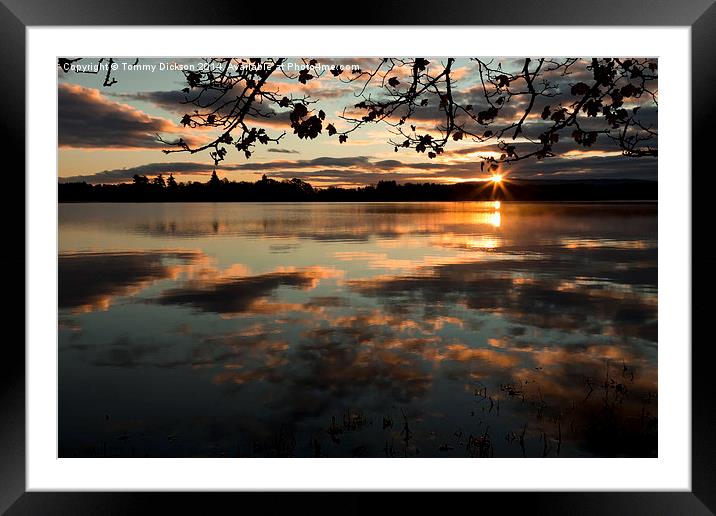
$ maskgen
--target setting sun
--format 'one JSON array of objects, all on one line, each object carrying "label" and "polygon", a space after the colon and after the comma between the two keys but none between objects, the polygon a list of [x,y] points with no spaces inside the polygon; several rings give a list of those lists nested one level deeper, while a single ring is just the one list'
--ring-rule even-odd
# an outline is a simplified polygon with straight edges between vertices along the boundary
[{"label": "setting sun", "polygon": [[494,182],[495,183],[499,183],[503,180],[503,176],[501,175],[493,175],[492,177],[491,175],[490,181]]}]

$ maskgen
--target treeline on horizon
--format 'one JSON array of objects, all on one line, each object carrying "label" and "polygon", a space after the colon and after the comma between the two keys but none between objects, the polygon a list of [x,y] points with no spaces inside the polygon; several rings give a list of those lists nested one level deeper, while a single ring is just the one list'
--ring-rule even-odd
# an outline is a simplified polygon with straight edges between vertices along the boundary
[{"label": "treeline on horizon", "polygon": [[451,184],[425,183],[408,183],[400,184],[395,181],[380,181],[375,185],[351,188],[333,187],[317,188],[300,179],[275,180],[264,176],[256,182],[220,180],[215,172],[207,182],[176,182],[171,174],[166,180],[161,174],[151,179],[136,174],[132,183],[91,185],[85,182],[58,183],[58,202],[267,202],[296,201],[300,202],[415,201],[521,200],[526,201],[594,201],[617,200],[657,200],[657,181],[624,179],[564,180],[507,180],[499,187],[490,182],[470,182]]}]

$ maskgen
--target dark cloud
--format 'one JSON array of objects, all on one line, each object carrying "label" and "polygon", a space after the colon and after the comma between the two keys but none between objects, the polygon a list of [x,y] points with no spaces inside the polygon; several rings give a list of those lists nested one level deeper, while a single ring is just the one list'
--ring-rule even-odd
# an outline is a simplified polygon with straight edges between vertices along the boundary
[{"label": "dark cloud", "polygon": [[598,156],[576,159],[571,159],[560,157],[553,158],[536,162],[518,162],[512,167],[506,169],[514,178],[533,178],[588,179],[609,178],[658,180],[658,158],[647,157],[639,158],[630,158],[619,155],[603,156]]},{"label": "dark cloud", "polygon": [[151,252],[66,253],[61,253],[58,258],[58,303],[60,309],[87,311],[109,307],[114,298],[139,291],[153,282],[171,277],[177,267],[169,262],[185,264],[197,258],[198,254],[191,251],[158,251]]},{"label": "dark cloud", "polygon": [[58,87],[58,142],[60,147],[83,148],[162,148],[155,135],[160,134],[170,140],[179,139],[176,134],[177,127],[165,119],[151,116],[131,106],[108,100],[99,90],[61,83]]},{"label": "dark cloud", "polygon": [[163,292],[156,302],[166,305],[180,305],[189,306],[201,311],[223,314],[232,314],[250,311],[255,302],[266,297],[281,286],[286,286],[298,288],[306,288],[312,285],[316,276],[308,272],[275,272],[256,276],[233,278],[229,278],[218,281],[185,286]]},{"label": "dark cloud", "polygon": [[[599,335],[612,330],[620,337],[638,337],[646,340],[657,341],[656,304],[643,299],[640,295],[631,295],[611,292],[604,290],[579,287],[575,278],[560,279],[546,275],[532,281],[521,283],[509,274],[526,269],[513,262],[504,264],[507,270],[497,270],[483,264],[454,264],[435,267],[432,276],[399,277],[377,281],[355,281],[354,286],[361,294],[382,299],[388,309],[395,309],[401,304],[413,304],[421,301],[431,305],[444,303],[461,304],[472,310],[499,311],[510,322],[551,330]],[[656,279],[656,268],[642,272],[641,277],[650,276]],[[573,289],[558,287],[571,281],[576,282]]]},{"label": "dark cloud", "polygon": [[370,158],[365,156],[339,157],[330,157],[324,156],[312,159],[288,161],[283,160],[263,163],[255,162],[233,165],[232,168],[236,170],[257,170],[288,169],[299,169],[311,167],[343,167],[347,168],[351,167],[370,166],[372,165]]},{"label": "dark cloud", "polygon": [[108,93],[108,96],[126,101],[137,101],[150,103],[174,114],[182,114],[192,110],[187,104],[190,99],[188,95],[179,90],[170,90],[168,91],[150,91],[131,93]]},{"label": "dark cloud", "polygon": [[[128,168],[107,170],[92,174],[61,177],[59,182],[118,183],[131,181],[134,175],[180,174],[209,175],[215,168],[220,175],[230,171],[255,171],[257,177],[264,174],[276,179],[286,179],[299,178],[319,186],[323,184],[367,185],[383,180],[394,180],[401,183],[410,182],[440,182],[445,178],[476,179],[486,176],[481,169],[479,160],[464,162],[433,162],[417,163],[395,160],[381,160],[373,162],[368,158],[359,156],[342,158],[321,157],[311,160],[287,161],[241,164],[225,164],[215,167],[210,164],[185,162],[152,163]],[[512,179],[528,178],[581,179],[608,179],[612,178],[657,180],[658,175],[657,158],[626,158],[620,155],[595,155],[583,157],[577,156],[549,158],[541,161],[528,160],[505,166],[503,170]],[[473,147],[464,149],[465,155],[481,149]],[[463,154],[460,150],[454,154]]]},{"label": "dark cloud", "polygon": [[135,174],[148,176],[160,174],[191,174],[195,175],[210,174],[212,170],[219,167],[214,167],[208,164],[185,162],[170,162],[168,163],[151,163],[134,167],[101,171],[94,174],[70,176],[59,178],[59,182],[86,182],[96,184],[105,183],[103,184],[130,182]]},{"label": "dark cloud", "polygon": [[391,159],[389,160],[382,160],[374,162],[372,166],[377,168],[386,169],[395,168],[403,166],[402,162],[398,160]]},{"label": "dark cloud", "polygon": [[[101,171],[93,174],[69,176],[60,178],[60,182],[77,182],[84,181],[90,183],[117,183],[131,181],[134,174],[149,175],[173,173],[182,174],[210,174],[215,168],[220,175],[222,171],[256,170],[262,173],[269,170],[284,169],[291,169],[296,171],[293,177],[299,177],[305,172],[297,169],[313,167],[372,167],[371,159],[362,155],[354,157],[320,157],[308,160],[264,162],[248,163],[242,164],[222,163],[218,166],[206,163],[179,162],[153,163],[126,168]],[[271,176],[285,177],[283,173],[275,173]]]},{"label": "dark cloud", "polygon": [[[179,90],[159,91],[150,91],[131,93],[109,93],[112,97],[126,101],[133,101],[146,102],[172,113],[179,121],[183,115],[192,113],[196,110],[203,112],[210,112],[216,109],[216,115],[228,115],[235,105],[232,100],[243,94],[238,87],[223,95],[217,90],[192,90],[188,93]],[[257,107],[260,116],[251,115],[245,120],[250,126],[289,128],[291,124],[290,117],[290,110],[277,111],[270,105],[261,105]]]},{"label": "dark cloud", "polygon": [[[321,169],[312,171],[294,170],[282,170],[272,171],[268,176],[275,179],[287,179],[298,178],[318,186],[325,185],[334,185],[338,184],[349,185],[361,185],[374,184],[379,181],[392,180],[400,182],[421,182],[434,180],[439,178],[434,176],[420,175],[401,174],[386,172],[373,172],[361,170],[347,169]],[[263,172],[256,172],[257,178]]]},{"label": "dark cloud", "polygon": [[299,151],[288,149],[278,148],[272,147],[267,150],[267,152],[272,153],[297,154],[299,154]]},{"label": "dark cloud", "polygon": [[[516,246],[520,253],[511,258],[511,245],[501,245],[502,259],[449,264],[425,268],[410,275],[351,281],[352,287],[363,295],[380,299],[389,311],[405,306],[425,306],[462,305],[472,310],[499,311],[509,323],[548,329],[599,335],[606,334],[624,337],[637,337],[655,342],[657,335],[657,308],[655,296],[657,284],[657,249],[654,244],[640,248],[622,247],[618,244],[597,246],[567,247],[539,244],[546,236],[536,231],[534,237],[526,234],[523,241]],[[656,236],[654,226],[640,237]],[[617,222],[619,216],[604,214]]]},{"label": "dark cloud", "polygon": [[[422,163],[401,162],[397,160],[383,160],[371,164],[370,169],[361,167],[338,169],[334,168],[302,170],[292,166],[287,167],[277,166],[268,174],[270,177],[288,179],[296,177],[315,184],[374,184],[382,180],[394,180],[402,183],[409,182],[441,182],[447,177],[474,180],[485,176],[478,160],[471,162],[445,163],[436,162]],[[527,178],[592,179],[606,179],[611,178],[656,180],[658,175],[656,158],[626,158],[620,155],[614,156],[593,155],[588,157],[552,158],[541,161],[526,161],[506,166],[502,169],[513,179]],[[261,171],[256,174],[263,174],[264,168],[258,167]]]}]

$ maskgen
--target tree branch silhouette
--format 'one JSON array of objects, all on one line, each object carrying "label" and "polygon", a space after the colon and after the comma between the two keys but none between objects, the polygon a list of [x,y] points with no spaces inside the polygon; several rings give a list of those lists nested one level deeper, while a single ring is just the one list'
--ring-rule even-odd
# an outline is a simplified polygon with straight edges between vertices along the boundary
[{"label": "tree branch silhouette", "polygon": [[[85,59],[86,58],[58,58],[58,68],[66,73],[70,72],[92,74],[97,75],[101,71],[103,71],[101,66],[106,60],[106,68],[102,85],[105,87],[109,87],[117,83],[118,81],[113,75],[115,62],[113,58],[107,58],[103,57],[98,60],[95,67],[91,65],[85,68],[76,69],[71,66]],[[139,63],[139,59],[137,58],[133,65],[137,65]]]},{"label": "tree branch silhouette", "polygon": [[[371,68],[349,72],[335,66],[328,67],[333,79],[355,87],[358,102],[351,106],[345,106],[335,122],[328,122],[324,111],[318,105],[321,101],[306,95],[281,94],[281,86],[287,80],[305,84],[323,75],[317,59],[302,59],[303,68],[293,74],[286,71],[287,58],[206,58],[198,69],[183,70],[186,82],[182,104],[188,107],[179,124],[192,129],[218,129],[203,143],[193,146],[183,139],[167,141],[157,134],[157,139],[166,145],[165,153],[196,153],[208,151],[216,166],[225,159],[229,147],[233,147],[249,159],[257,145],[279,144],[287,131],[270,134],[262,122],[287,114],[286,125],[301,139],[314,139],[325,130],[330,138],[336,136],[339,143],[345,143],[351,134],[367,125],[380,124],[387,126],[389,135],[387,142],[396,152],[411,149],[432,159],[443,153],[452,142],[469,139],[477,145],[476,155],[484,169],[532,158],[540,160],[558,155],[557,143],[571,139],[581,147],[589,148],[602,138],[628,157],[657,156],[658,129],[646,119],[644,107],[657,106],[657,63],[655,59],[595,58],[587,61],[576,58],[526,58],[507,64],[504,60],[471,58],[472,69],[467,72],[479,78],[478,86],[468,90],[459,88],[460,74],[455,71],[455,58],[430,61],[425,58],[381,58]],[[106,88],[118,82],[111,74],[112,58],[103,58],[109,65],[103,84]],[[80,59],[60,59],[58,64],[63,70]],[[424,122],[435,124],[428,128]]]},{"label": "tree branch silhouette", "polygon": [[[261,121],[276,116],[278,110],[289,110],[290,127],[299,138],[314,139],[322,132],[325,114],[321,109],[317,112],[309,107],[317,102],[306,95],[296,97],[281,95],[279,89],[270,88],[268,80],[279,72],[284,76],[304,84],[315,77],[305,69],[296,75],[285,74],[282,65],[287,59],[258,59],[213,58],[204,60],[205,65],[199,71],[191,70],[183,71],[188,85],[183,91],[186,95],[183,103],[195,107],[194,111],[183,116],[180,122],[183,126],[193,128],[219,128],[221,134],[200,146],[192,147],[182,139],[176,142],[166,142],[157,134],[159,140],[177,148],[162,150],[166,153],[181,152],[197,153],[208,149],[216,165],[225,158],[229,144],[249,158],[256,144],[278,143],[286,133],[271,136],[265,128],[259,127]],[[314,59],[305,64],[317,64]]]},{"label": "tree branch silhouette", "polygon": [[[637,117],[642,105],[627,109],[624,103],[647,96],[656,107],[657,62],[649,59],[593,59],[585,68],[592,80],[564,84],[580,60],[572,58],[558,60],[525,58],[518,73],[505,72],[502,63],[475,58],[482,92],[479,98],[462,101],[453,93],[455,81],[452,76],[453,59],[433,64],[422,58],[411,60],[384,59],[374,71],[353,80],[365,80],[361,93],[363,100],[354,106],[363,116],[342,116],[353,127],[338,134],[347,134],[368,123],[382,122],[392,126],[394,138],[388,141],[397,151],[401,148],[412,149],[433,159],[444,151],[450,139],[457,141],[467,137],[480,144],[491,143],[499,152],[497,157],[491,154],[482,155],[483,164],[497,169],[498,163],[508,163],[530,158],[541,159],[556,156],[553,148],[565,131],[571,129],[571,137],[580,146],[591,147],[600,135],[605,135],[615,143],[625,156],[657,156],[657,130]],[[428,108],[435,101],[444,121],[432,131],[418,132],[415,124],[410,124],[410,132],[404,128],[419,110]],[[556,98],[565,97],[555,105],[545,104],[538,119],[533,112],[537,101]],[[409,67],[411,80],[403,87],[395,74],[399,67]],[[365,92],[371,82],[380,83],[379,94]],[[526,120],[535,118],[527,132]],[[517,109],[511,114],[508,108],[516,105]]]}]

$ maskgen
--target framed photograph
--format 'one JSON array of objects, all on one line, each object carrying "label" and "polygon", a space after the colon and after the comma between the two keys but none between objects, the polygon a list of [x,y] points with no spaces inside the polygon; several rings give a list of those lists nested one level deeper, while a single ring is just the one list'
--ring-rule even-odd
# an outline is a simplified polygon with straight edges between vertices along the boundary
[{"label": "framed photograph", "polygon": [[[24,348],[8,338],[9,359],[3,361],[2,509],[12,513],[134,512],[150,498],[181,511],[202,510],[208,493],[292,492],[269,500],[275,512],[294,509],[307,492],[351,492],[349,505],[356,514],[384,502],[375,492],[458,491],[501,508],[507,495],[514,510],[556,513],[711,514],[716,510],[709,346],[699,332],[709,303],[692,296],[713,286],[707,243],[711,232],[707,196],[713,181],[706,158],[713,101],[715,8],[710,1],[653,5],[646,13],[638,2],[554,2],[545,7],[517,1],[496,11],[479,6],[381,6],[380,25],[345,25],[319,6],[306,24],[250,7],[238,9],[222,2],[95,5],[77,0],[68,6],[6,1],[0,8],[6,146],[24,173],[25,196],[8,195],[6,221],[19,250],[4,257],[10,281],[25,301],[7,308],[8,323],[25,317]],[[420,509],[420,497],[399,502],[403,509]]]}]

